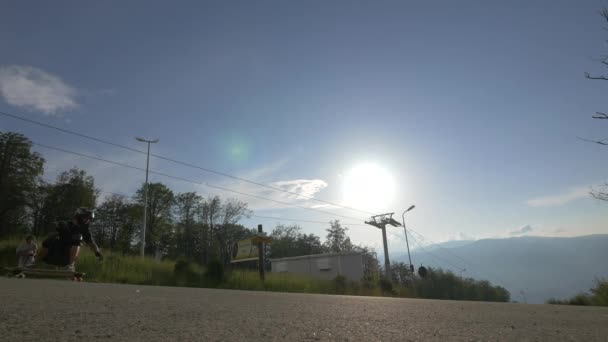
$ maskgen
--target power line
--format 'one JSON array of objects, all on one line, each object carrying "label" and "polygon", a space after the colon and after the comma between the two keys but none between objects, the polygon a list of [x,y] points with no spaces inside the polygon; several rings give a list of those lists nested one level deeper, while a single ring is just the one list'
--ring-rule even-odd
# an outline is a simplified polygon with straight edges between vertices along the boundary
[{"label": "power line", "polygon": [[[435,265],[439,268],[441,268],[441,264],[437,262],[437,261],[434,257],[429,254],[433,259],[433,260],[428,263],[430,263]],[[420,243],[414,239],[412,239],[412,242],[419,246],[420,248],[424,248],[420,245]]]},{"label": "power line", "polygon": [[[136,198],[136,196],[129,195],[121,193],[105,191],[98,189],[96,189],[98,192],[103,193],[130,198]],[[41,178],[43,181],[50,185],[60,185],[63,184],[56,181],[54,181],[48,178]]]},{"label": "power line", "polygon": [[442,260],[444,263],[449,265],[453,267],[457,270],[461,270],[462,268],[457,265],[453,264],[452,262],[437,255],[436,256],[429,251],[419,242],[410,234],[410,238],[426,253],[434,259],[437,260]]},{"label": "power line", "polygon": [[327,214],[348,219],[357,220],[359,219],[355,218],[338,214],[325,211],[307,207],[301,206],[294,204],[289,203],[271,199],[255,195],[245,193],[218,186],[212,185],[205,183],[209,187],[238,194],[244,195],[265,200],[270,201],[281,204],[289,205],[295,207]]},{"label": "power line", "polygon": [[[141,168],[126,164],[118,162],[116,162],[101,158],[80,153],[59,148],[46,145],[40,143],[32,142],[32,144],[38,146],[54,150],[83,157],[105,162],[108,163],[124,167],[142,171],[146,172],[146,169]],[[160,175],[171,178],[183,181],[197,184],[201,185],[202,183],[195,181],[176,176],[154,171],[149,171],[149,173]]]},{"label": "power line", "polygon": [[[238,191],[218,186],[200,182],[156,171],[148,171],[151,173],[199,185],[205,185],[209,187],[238,194],[252,197],[277,203],[326,214],[353,220],[358,221],[358,219],[351,217],[316,209],[302,206],[286,202],[275,200],[268,198]],[[34,142],[31,144],[38,146],[62,152],[96,160],[127,168],[143,171],[145,171],[145,169],[122,163],[113,161],[106,159],[68,150]]]},{"label": "power line", "polygon": [[[253,217],[267,219],[272,219],[280,221],[300,222],[307,223],[323,224],[327,224],[330,222],[324,221],[304,220],[300,219],[286,218],[282,218],[269,216],[255,215],[250,215],[248,216]],[[137,196],[114,192],[99,190],[101,189],[96,189],[101,193],[119,196],[127,198],[135,199],[139,198]],[[48,178],[41,178],[46,182],[53,185],[58,185],[62,183],[54,181]],[[345,222],[343,224],[346,226],[366,226],[365,224],[361,224]]]},{"label": "power line", "polygon": [[[362,210],[332,202],[305,195],[295,192],[286,190],[273,186],[249,180],[222,172],[199,166],[167,157],[151,153],[150,155],[156,158],[185,166],[198,169],[206,172],[215,174],[230,178],[255,185],[290,194],[323,203],[371,215],[375,215],[374,213]],[[20,116],[0,111],[0,115],[2,115],[26,122],[65,133],[70,134],[83,138],[88,139],[131,151],[142,154],[146,154],[148,152],[112,142],[107,140],[94,137],[81,133],[47,124]]]},{"label": "power line", "polygon": [[[269,216],[251,215],[249,216],[253,217],[267,219],[272,219],[280,221],[288,221],[308,223],[323,224],[328,224],[328,222],[324,221],[319,221],[305,220],[299,219],[285,218],[281,218]],[[367,226],[364,224],[348,223],[346,222],[341,224],[348,226]]]},{"label": "power line", "polygon": [[[424,240],[428,241],[436,246],[440,250],[444,251],[446,254],[450,254],[453,257],[460,259],[463,263],[471,268],[473,265],[470,273],[474,271],[472,269],[477,269],[477,274],[489,278],[488,275],[504,284],[508,284],[510,283],[495,274],[488,272],[479,272],[480,267],[469,261],[459,256],[453,252],[448,249],[442,247],[437,243],[431,240],[426,238],[421,234],[410,228],[407,229],[415,233],[419,236]],[[414,238],[413,237],[410,233],[410,237]]]},{"label": "power line", "polygon": [[459,258],[462,262],[471,264],[470,263],[461,257],[457,255],[445,248],[440,246],[440,244],[436,242],[425,237],[425,236],[418,232],[410,228],[407,229],[418,235],[421,239],[429,242],[433,244],[439,249],[449,254],[453,257]]}]

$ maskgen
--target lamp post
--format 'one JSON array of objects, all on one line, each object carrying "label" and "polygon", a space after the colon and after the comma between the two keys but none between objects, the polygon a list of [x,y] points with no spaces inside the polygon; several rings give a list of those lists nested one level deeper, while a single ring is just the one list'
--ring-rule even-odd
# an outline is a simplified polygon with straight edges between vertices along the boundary
[{"label": "lamp post", "polygon": [[410,271],[413,273],[414,272],[414,268],[412,264],[409,246],[409,242],[408,240],[405,222],[404,217],[405,213],[415,208],[415,205],[411,205],[409,208],[402,213],[402,224],[403,224],[406,241],[406,243],[408,254],[409,263],[410,267]]},{"label": "lamp post", "polygon": [[148,180],[149,164],[150,148],[150,144],[155,143],[159,141],[158,139],[152,140],[148,140],[138,137],[134,138],[138,141],[147,143],[147,154],[146,169],[146,173],[144,189],[144,205],[143,222],[143,226],[141,236],[141,253],[142,259],[145,255],[145,238],[147,222],[147,215],[148,193]]}]

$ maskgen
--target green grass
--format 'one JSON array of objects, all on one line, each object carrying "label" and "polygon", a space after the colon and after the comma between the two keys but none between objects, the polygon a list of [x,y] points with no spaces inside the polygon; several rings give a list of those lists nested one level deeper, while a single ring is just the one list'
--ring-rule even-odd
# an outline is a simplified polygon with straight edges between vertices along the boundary
[{"label": "green grass", "polygon": [[338,279],[330,280],[322,280],[300,275],[284,273],[266,273],[264,283],[259,279],[259,275],[257,271],[245,270],[235,270],[227,274],[224,281],[220,284],[219,288],[280,292],[303,293],[332,294],[336,294],[366,296],[381,296],[382,294],[379,288],[365,288],[356,283]]},{"label": "green grass", "polygon": [[230,289],[259,290],[287,292],[314,293],[330,293],[331,285],[330,281],[324,281],[308,277],[289,274],[282,274],[266,273],[264,283],[259,279],[259,275],[257,271],[245,271],[235,270],[227,274],[225,279],[218,287]]},{"label": "green grass", "polygon": [[[98,262],[91,251],[83,247],[77,265],[77,270],[86,273],[86,281],[93,282],[121,283],[128,284],[173,286],[210,287],[233,289],[301,293],[343,294],[356,295],[381,295],[379,289],[370,289],[364,288],[354,283],[343,280],[334,281],[322,280],[300,275],[281,273],[266,273],[265,282],[260,281],[258,271],[248,270],[235,270],[227,271],[220,280],[205,274],[205,269],[199,265],[192,263],[177,263],[173,261],[159,261],[149,258],[142,259],[138,256],[127,256],[106,254],[103,262]],[[16,265],[15,247],[22,241],[16,239],[0,240],[0,264],[4,267],[12,267]],[[51,267],[41,265],[38,267]]]},{"label": "green grass", "polygon": [[22,241],[15,238],[13,239],[0,240],[0,264],[3,267],[13,267],[17,265],[16,248]]},{"label": "green grass", "polygon": [[[103,262],[98,262],[93,254],[87,247],[82,248],[80,257],[77,263],[77,270],[82,272],[87,273],[86,280],[94,282],[104,282],[136,284],[159,285],[176,285],[176,280],[173,274],[175,262],[169,261],[164,261],[158,262],[148,258],[144,259],[134,256],[121,256],[107,255]],[[22,242],[17,239],[9,239],[5,240],[0,240],[0,265],[3,267],[15,267],[17,263],[15,251],[16,247]],[[41,264],[36,267],[43,268],[51,268],[52,266]]]},{"label": "green grass", "polygon": [[[301,275],[282,273],[266,273],[265,282],[260,281],[257,271],[253,270],[235,269],[223,271],[223,267],[211,263],[208,270],[197,264],[184,261],[158,261],[151,258],[142,259],[138,256],[128,256],[116,255],[106,252],[104,262],[98,262],[93,254],[87,247],[83,247],[77,265],[77,270],[86,273],[85,281],[146,285],[201,287],[281,292],[331,294],[366,296],[419,297],[414,289],[397,286],[383,290],[377,284],[363,287],[360,283],[348,281],[342,277],[331,280],[323,280]],[[16,266],[15,248],[21,241],[17,239],[0,240],[0,267],[12,267]],[[608,292],[605,286],[601,291]]]},{"label": "green grass", "polygon": [[[353,282],[348,282],[344,279],[328,280],[321,280],[301,275],[282,273],[266,273],[265,282],[260,281],[258,272],[253,270],[235,270],[227,271],[220,280],[210,277],[202,266],[192,263],[177,263],[173,261],[159,261],[149,258],[142,259],[138,256],[127,256],[106,254],[103,262],[98,262],[91,251],[83,247],[77,265],[77,270],[86,273],[85,281],[96,282],[169,286],[210,287],[232,289],[300,293],[336,294],[378,296],[382,295],[380,288],[365,288]],[[4,267],[12,267],[16,265],[15,247],[22,241],[16,239],[0,240],[0,264]],[[406,290],[402,289],[394,294],[403,295]],[[51,267],[41,265],[39,267]]]},{"label": "green grass", "polygon": [[119,256],[107,255],[102,262],[98,262],[92,253],[85,251],[81,255],[77,264],[77,270],[87,273],[86,281],[101,282],[122,283],[148,285],[174,285],[175,281],[173,273],[175,263],[168,261],[158,261],[148,258],[143,259],[138,256]]}]

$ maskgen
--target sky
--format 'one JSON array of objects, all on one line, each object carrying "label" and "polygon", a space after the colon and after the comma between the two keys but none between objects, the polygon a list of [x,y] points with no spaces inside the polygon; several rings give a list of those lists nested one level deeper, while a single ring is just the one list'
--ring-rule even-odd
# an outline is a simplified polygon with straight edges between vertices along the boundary
[{"label": "sky", "polygon": [[[147,147],[133,138],[161,139],[152,148],[153,153],[363,211],[346,209],[152,158],[150,169],[203,183],[195,184],[151,174],[151,181],[161,181],[177,192],[196,191],[205,196],[235,197],[247,202],[254,215],[274,218],[252,217],[241,222],[250,228],[262,223],[266,230],[292,219],[326,222],[340,218],[354,242],[378,248],[382,244],[379,230],[363,223],[373,213],[393,212],[400,222],[402,212],[414,203],[417,207],[405,215],[408,227],[421,234],[419,242],[531,235],[566,236],[608,233],[608,203],[590,199],[589,189],[608,180],[608,148],[576,138],[607,139],[608,124],[590,117],[597,111],[605,111],[608,82],[585,80],[584,73],[600,74],[605,71],[598,59],[608,52],[606,24],[598,12],[607,2],[595,1],[301,1],[103,1],[3,2],[0,14],[0,111],[141,149]],[[60,172],[76,165],[93,175],[101,191],[132,194],[144,181],[143,172],[36,146],[46,160],[45,178],[54,179]],[[146,156],[1,116],[0,131],[20,131],[35,142],[145,168]],[[405,249],[402,227],[388,228],[391,252]],[[328,223],[299,223],[305,232],[324,236]],[[207,187],[205,183],[300,206],[296,207]]]}]

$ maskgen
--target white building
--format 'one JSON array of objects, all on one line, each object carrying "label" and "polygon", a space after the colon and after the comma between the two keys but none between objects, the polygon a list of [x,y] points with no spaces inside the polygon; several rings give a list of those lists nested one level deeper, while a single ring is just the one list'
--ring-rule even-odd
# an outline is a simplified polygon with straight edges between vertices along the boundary
[{"label": "white building", "polygon": [[307,275],[316,278],[328,280],[334,279],[337,275],[341,275],[350,280],[357,282],[363,278],[364,272],[364,258],[362,253],[356,252],[321,254],[291,257],[276,259],[270,259],[271,263],[271,271],[275,273],[289,273]]}]

